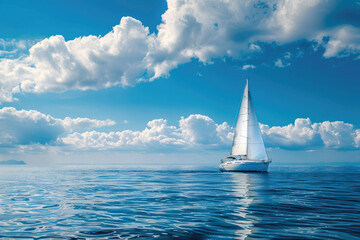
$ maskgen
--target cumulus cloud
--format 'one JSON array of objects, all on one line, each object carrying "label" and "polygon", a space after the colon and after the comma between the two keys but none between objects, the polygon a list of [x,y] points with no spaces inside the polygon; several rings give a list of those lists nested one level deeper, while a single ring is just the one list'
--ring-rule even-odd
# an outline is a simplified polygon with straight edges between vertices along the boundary
[{"label": "cumulus cloud", "polygon": [[[168,126],[166,119],[158,119],[150,121],[145,129],[141,131],[135,131],[127,130],[119,132],[112,132],[108,133],[92,131],[80,133],[74,132],[61,139],[68,147],[75,149],[90,150],[88,149],[101,150],[135,150],[158,151],[166,151],[175,149],[200,151],[206,149],[220,149],[231,145],[234,129],[226,123],[218,124],[208,116],[198,114],[194,114],[184,118],[182,116],[179,122],[179,126]],[[312,123],[309,118],[297,118],[294,124],[290,124],[286,126],[277,126],[271,127],[264,124],[260,124],[261,129],[266,146],[271,147],[293,150],[336,149],[355,149],[359,148],[360,130],[354,128],[352,124],[346,123],[339,121],[331,122],[327,121],[320,123]]]},{"label": "cumulus cloud", "polygon": [[355,147],[357,146],[356,139],[356,131],[358,130],[354,130],[353,125],[348,123],[345,123],[341,121],[337,121],[333,122],[326,121],[322,123],[315,123],[313,126],[314,130],[315,129],[319,132],[320,136],[326,147],[333,148],[348,148]]},{"label": "cumulus cloud", "polygon": [[358,130],[355,130],[355,141],[354,139],[355,143],[355,147],[360,148],[360,129],[356,129]]},{"label": "cumulus cloud", "polygon": [[70,145],[78,149],[93,149],[102,150],[115,149],[140,150],[154,148],[156,149],[160,147],[165,148],[170,146],[172,148],[178,145],[182,146],[186,144],[179,136],[178,130],[173,126],[167,126],[167,121],[163,119],[157,119],[149,122],[143,131],[135,131],[127,130],[119,132],[112,132],[106,133],[93,131],[81,133],[77,133],[77,132],[70,134],[62,139],[63,143]]},{"label": "cumulus cloud", "polygon": [[193,149],[198,150],[210,148],[216,148],[227,145],[232,137],[231,128],[225,123],[218,125],[210,118],[206,116],[198,114],[194,114],[186,118],[182,117],[179,122],[179,127],[168,125],[167,120],[163,119],[156,119],[148,122],[147,127],[141,131],[136,131],[126,130],[119,132],[108,132],[110,133],[92,131],[80,133],[75,132],[61,139],[63,143],[76,149],[81,149],[86,150],[90,149],[103,150],[115,149],[120,150],[132,150],[163,151],[178,149],[188,150]]},{"label": "cumulus cloud", "polygon": [[[228,57],[246,59],[252,54],[261,52],[261,43],[274,43],[278,45],[291,43],[301,40],[316,42],[325,49],[324,57],[342,57],[352,55],[358,56],[360,49],[360,30],[355,17],[341,17],[352,12],[358,13],[359,7],[355,2],[312,0],[295,1],[291,0],[241,1],[215,0],[199,0],[195,1],[167,0],[168,9],[162,16],[162,21],[158,26],[158,33],[150,33],[148,28],[139,21],[130,17],[123,17],[118,25],[114,26],[112,31],[104,36],[85,36],[67,41],[60,35],[50,37],[37,43],[29,49],[29,54],[16,58],[0,58],[0,101],[15,101],[14,94],[21,92],[67,91],[71,89],[82,90],[106,88],[116,86],[132,86],[143,81],[152,81],[157,78],[168,75],[170,71],[179,65],[195,59],[208,63],[215,58]],[[282,59],[276,61],[276,66],[287,66]],[[10,54],[10,50],[3,50],[3,55]],[[19,49],[24,47],[18,42]]]},{"label": "cumulus cloud", "polygon": [[264,124],[260,124],[261,129],[265,143],[269,144],[269,146],[277,147],[279,146],[287,148],[298,147],[306,147],[317,146],[321,145],[321,140],[318,135],[318,132],[312,128],[312,124],[309,118],[305,119],[300,118],[296,119],[294,124],[288,124],[290,125],[280,127],[280,126],[269,127],[269,126]]},{"label": "cumulus cloud", "polygon": [[278,147],[288,149],[315,149],[320,147],[324,147],[328,149],[352,149],[359,148],[359,129],[354,129],[354,125],[340,121],[333,121],[335,122],[326,121],[319,123],[312,123],[309,118],[297,118],[295,123],[280,127],[280,126],[269,127],[268,125],[260,124],[265,143],[272,147]]},{"label": "cumulus cloud", "polygon": [[[104,132],[95,131],[94,129],[108,126],[112,126],[116,123],[111,120],[100,120],[85,118],[71,118],[67,117],[63,119],[53,117],[34,110],[17,110],[11,107],[0,108],[0,148],[17,148],[21,150],[42,149],[46,151],[47,147],[55,146],[65,151],[82,150],[110,150],[133,151],[154,151],[163,152],[176,150],[187,151],[195,151],[223,149],[232,143],[234,129],[225,122],[217,123],[209,117],[201,114],[193,114],[186,117],[181,117],[177,126],[169,125],[166,119],[156,119],[149,121],[144,129],[140,131],[126,130],[122,131]],[[314,123],[308,118],[297,118],[294,123],[284,126],[269,126],[261,123],[260,126],[266,146],[286,149],[305,150],[322,149],[360,149],[360,129],[354,129],[354,125],[340,121]]]},{"label": "cumulus cloud", "polygon": [[151,63],[147,57],[153,45],[153,35],[150,35],[148,28],[143,26],[141,22],[130,17],[123,17],[119,25],[115,26],[112,31],[102,37],[92,36],[79,37],[73,40],[67,41],[60,35],[50,37],[39,42],[29,49],[29,55],[16,59],[0,59],[0,101],[14,101],[13,94],[20,92],[36,92],[55,91],[60,92],[72,89],[84,90],[106,88],[114,86],[130,86],[142,81],[146,78],[148,69],[151,77],[152,68],[150,67]]},{"label": "cumulus cloud", "polygon": [[216,144],[219,142],[219,138],[217,134],[217,125],[211,118],[198,114],[188,116],[187,118],[181,117],[179,124],[182,135],[182,137],[188,141],[188,142],[204,144],[207,145]]},{"label": "cumulus cloud", "polygon": [[17,110],[11,107],[5,107],[0,110],[0,129],[1,133],[0,140],[0,147],[14,147],[18,145],[43,144],[53,143],[62,135],[73,131],[74,130],[85,130],[99,127],[115,125],[115,122],[110,120],[104,120],[106,121],[84,118],[80,118],[72,119],[68,117],[64,119],[55,118],[49,115],[44,114],[34,110]]}]

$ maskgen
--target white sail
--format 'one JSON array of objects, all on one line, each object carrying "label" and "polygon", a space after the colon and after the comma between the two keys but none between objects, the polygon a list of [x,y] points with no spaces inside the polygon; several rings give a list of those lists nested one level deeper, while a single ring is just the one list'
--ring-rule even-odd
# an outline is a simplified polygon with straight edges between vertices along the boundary
[{"label": "white sail", "polygon": [[263,140],[260,127],[256,117],[255,110],[253,105],[251,95],[249,91],[248,95],[249,109],[248,134],[248,153],[247,155],[248,159],[255,160],[267,160],[268,158],[267,154]]},{"label": "white sail", "polygon": [[248,98],[248,82],[247,80],[243,95],[243,97],[240,109],[234,137],[233,144],[231,152],[231,155],[247,155],[247,151],[248,131],[249,109]]},{"label": "white sail", "polygon": [[246,155],[248,160],[264,160],[268,159],[261,133],[253,105],[247,81],[245,87],[241,106],[236,127],[235,132],[232,150],[231,151],[231,155]]}]

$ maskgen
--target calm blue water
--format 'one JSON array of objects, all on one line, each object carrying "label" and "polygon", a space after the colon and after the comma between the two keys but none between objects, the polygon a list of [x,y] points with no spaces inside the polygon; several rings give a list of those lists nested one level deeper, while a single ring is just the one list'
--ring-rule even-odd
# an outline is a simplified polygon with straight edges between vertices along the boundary
[{"label": "calm blue water", "polygon": [[15,238],[34,239],[75,239],[198,239],[251,239],[255,238],[276,239],[360,239],[360,167],[271,167],[269,174],[239,173],[220,173],[216,168],[182,167],[173,168],[163,167],[133,167],[109,166],[105,167],[93,166],[64,166],[42,167],[20,166],[0,166],[0,237],[7,239]]}]

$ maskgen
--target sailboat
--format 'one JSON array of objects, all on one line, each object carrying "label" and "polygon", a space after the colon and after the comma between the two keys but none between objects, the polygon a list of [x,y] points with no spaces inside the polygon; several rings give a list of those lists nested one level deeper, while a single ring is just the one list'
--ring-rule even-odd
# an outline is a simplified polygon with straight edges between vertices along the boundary
[{"label": "sailboat", "polygon": [[258,121],[255,113],[249,88],[248,80],[246,80],[246,84],[238,117],[230,156],[223,158],[219,167],[220,171],[225,172],[267,172],[270,161],[271,162],[266,151]]}]

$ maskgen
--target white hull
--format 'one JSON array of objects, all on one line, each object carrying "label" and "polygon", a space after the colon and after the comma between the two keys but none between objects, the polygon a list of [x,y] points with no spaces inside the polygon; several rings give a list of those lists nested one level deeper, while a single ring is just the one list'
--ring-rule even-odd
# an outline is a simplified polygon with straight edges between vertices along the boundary
[{"label": "white hull", "polygon": [[223,163],[220,164],[219,168],[221,172],[267,172],[268,170],[269,162],[259,161],[254,162],[254,161],[234,160],[235,161],[230,161]]}]

